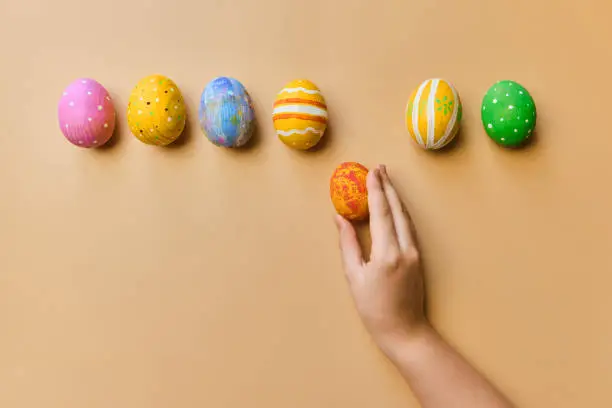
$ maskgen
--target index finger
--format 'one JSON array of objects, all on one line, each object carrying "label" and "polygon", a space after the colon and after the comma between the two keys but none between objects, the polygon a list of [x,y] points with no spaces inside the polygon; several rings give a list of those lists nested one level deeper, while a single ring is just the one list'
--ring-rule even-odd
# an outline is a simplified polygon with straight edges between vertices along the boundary
[{"label": "index finger", "polygon": [[380,258],[393,251],[399,252],[399,248],[394,225],[392,213],[386,196],[384,191],[379,168],[375,168],[369,172],[367,177],[368,199],[368,203],[370,214],[370,226],[372,242],[372,258]]}]

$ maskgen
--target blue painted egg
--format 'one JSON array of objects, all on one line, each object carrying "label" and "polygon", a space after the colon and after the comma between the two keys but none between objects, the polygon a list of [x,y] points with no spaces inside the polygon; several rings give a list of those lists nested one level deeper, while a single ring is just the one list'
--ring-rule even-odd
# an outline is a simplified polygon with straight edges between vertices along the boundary
[{"label": "blue painted egg", "polygon": [[210,81],[202,93],[199,111],[199,119],[201,128],[209,140],[216,145],[227,147],[239,147],[247,143],[253,133],[255,125],[255,117],[251,99],[245,88],[238,80],[227,77],[219,77]]}]

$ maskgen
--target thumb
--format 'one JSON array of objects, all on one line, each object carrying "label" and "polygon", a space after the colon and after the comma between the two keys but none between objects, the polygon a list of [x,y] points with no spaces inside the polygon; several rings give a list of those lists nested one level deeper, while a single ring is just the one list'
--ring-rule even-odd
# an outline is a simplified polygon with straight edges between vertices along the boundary
[{"label": "thumb", "polygon": [[336,215],[335,222],[339,232],[339,240],[345,271],[348,277],[358,269],[363,263],[363,258],[361,249],[356,232],[352,224],[343,217],[339,215]]}]

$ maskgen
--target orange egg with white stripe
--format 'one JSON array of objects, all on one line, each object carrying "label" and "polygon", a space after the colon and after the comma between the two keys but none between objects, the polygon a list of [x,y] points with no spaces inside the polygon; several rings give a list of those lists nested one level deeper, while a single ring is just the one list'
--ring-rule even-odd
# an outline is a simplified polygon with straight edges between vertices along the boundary
[{"label": "orange egg with white stripe", "polygon": [[455,88],[448,82],[442,79],[429,79],[421,84],[411,95],[406,108],[406,127],[412,138],[423,148],[433,150],[442,148],[452,141],[458,132],[462,115],[462,108],[459,96]]},{"label": "orange egg with white stripe", "polygon": [[301,79],[290,82],[278,93],[273,106],[273,120],[277,135],[282,142],[295,149],[304,150],[310,149],[320,141],[326,129],[328,118],[327,106],[319,88],[310,81]]}]

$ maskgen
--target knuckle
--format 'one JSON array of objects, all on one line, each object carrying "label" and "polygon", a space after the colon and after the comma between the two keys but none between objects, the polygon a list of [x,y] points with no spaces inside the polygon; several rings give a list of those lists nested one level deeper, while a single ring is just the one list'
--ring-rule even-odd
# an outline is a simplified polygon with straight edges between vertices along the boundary
[{"label": "knuckle", "polygon": [[403,254],[403,258],[406,263],[411,264],[418,264],[420,261],[421,256],[420,255],[419,251],[414,248],[410,248]]},{"label": "knuckle", "polygon": [[383,260],[384,265],[390,268],[397,268],[401,265],[402,261],[402,259],[398,251],[388,251],[383,258],[382,262]]},{"label": "knuckle", "polygon": [[391,217],[392,213],[390,206],[387,204],[383,205],[382,204],[381,212],[383,216],[387,217]]}]

